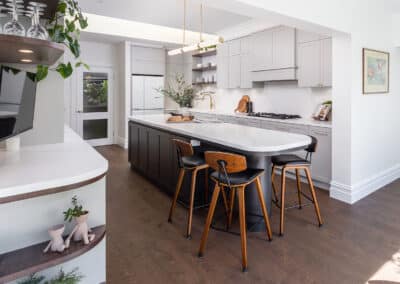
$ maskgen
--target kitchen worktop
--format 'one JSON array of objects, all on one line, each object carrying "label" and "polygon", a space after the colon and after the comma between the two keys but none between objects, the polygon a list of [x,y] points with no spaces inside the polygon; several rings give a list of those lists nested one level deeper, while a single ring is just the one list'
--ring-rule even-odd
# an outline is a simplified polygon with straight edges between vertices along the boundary
[{"label": "kitchen worktop", "polygon": [[264,121],[269,121],[282,123],[295,124],[305,125],[312,126],[330,128],[332,128],[332,122],[330,121],[321,121],[315,120],[311,118],[289,119],[284,120],[282,119],[273,119],[269,118],[255,117],[247,116],[247,114],[234,113],[233,111],[213,110],[198,109],[192,108],[194,109],[189,109],[188,111],[194,114],[198,113],[202,113],[207,114],[218,116],[219,115],[229,116],[246,119],[250,119]]},{"label": "kitchen worktop", "polygon": [[183,123],[166,123],[169,115],[163,114],[149,114],[147,115],[134,115],[129,117],[130,120],[141,124],[192,137],[201,140],[206,141],[244,151],[262,153],[273,153],[300,148],[307,146],[311,141],[310,136],[295,134],[240,125],[227,123],[199,123],[195,122]]},{"label": "kitchen worktop", "polygon": [[108,166],[107,161],[88,144],[69,128],[65,127],[64,136],[66,140],[62,143],[23,147],[17,152],[0,150],[0,199],[7,198],[17,195],[32,193],[43,190],[65,186],[82,182],[92,179],[107,172]]}]

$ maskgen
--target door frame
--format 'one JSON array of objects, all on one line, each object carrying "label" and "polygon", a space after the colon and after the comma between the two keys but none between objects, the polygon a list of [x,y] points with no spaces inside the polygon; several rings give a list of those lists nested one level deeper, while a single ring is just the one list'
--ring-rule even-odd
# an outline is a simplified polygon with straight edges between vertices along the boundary
[{"label": "door frame", "polygon": [[[76,92],[73,105],[75,120],[74,126],[76,132],[83,138],[83,121],[85,120],[108,119],[107,128],[107,138],[84,140],[88,143],[93,146],[110,145],[114,143],[114,108],[113,104],[114,98],[114,69],[110,66],[99,66],[91,65],[89,70],[81,68],[78,71],[76,77],[77,78],[76,83]],[[108,79],[108,112],[104,113],[83,113],[83,72],[103,73],[107,73]]]}]

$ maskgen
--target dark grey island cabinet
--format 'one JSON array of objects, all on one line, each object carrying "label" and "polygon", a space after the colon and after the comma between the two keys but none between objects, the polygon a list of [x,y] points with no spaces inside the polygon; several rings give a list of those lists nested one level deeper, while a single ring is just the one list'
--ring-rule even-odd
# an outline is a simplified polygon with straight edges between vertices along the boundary
[{"label": "dark grey island cabinet", "polygon": [[[172,195],[174,194],[179,172],[177,154],[172,139],[181,139],[187,141],[190,139],[172,134],[162,130],[139,124],[131,121],[129,124],[129,160],[132,169],[138,172],[168,194]],[[204,190],[204,173],[199,173],[197,180],[195,203],[199,206],[206,202],[204,199],[205,194]],[[189,192],[191,175],[188,172],[185,177],[179,200],[187,205],[189,198]],[[201,151],[199,148],[195,151]]]}]

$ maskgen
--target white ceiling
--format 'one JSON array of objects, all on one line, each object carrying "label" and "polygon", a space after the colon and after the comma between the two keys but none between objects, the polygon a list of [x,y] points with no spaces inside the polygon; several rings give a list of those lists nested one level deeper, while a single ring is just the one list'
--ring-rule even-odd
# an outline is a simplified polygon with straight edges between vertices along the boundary
[{"label": "white ceiling", "polygon": [[[183,0],[83,0],[80,4],[84,12],[100,15],[153,24],[176,28],[183,28]],[[204,32],[209,33],[216,33],[219,31],[244,22],[251,18],[234,13],[204,6]],[[199,31],[200,27],[200,0],[187,0],[187,29],[194,31]]]}]

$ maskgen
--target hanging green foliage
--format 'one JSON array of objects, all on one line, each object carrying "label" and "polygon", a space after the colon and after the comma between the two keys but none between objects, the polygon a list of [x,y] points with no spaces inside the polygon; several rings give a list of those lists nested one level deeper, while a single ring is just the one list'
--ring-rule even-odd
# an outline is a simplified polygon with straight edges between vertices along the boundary
[{"label": "hanging green foliage", "polygon": [[[71,52],[75,59],[79,59],[80,55],[80,44],[79,42],[80,32],[88,27],[88,23],[87,19],[83,14],[77,0],[61,0],[58,5],[55,15],[48,25],[47,28],[51,41],[65,45]],[[74,66],[71,62],[65,63],[59,63],[56,68],[51,70],[58,72],[64,79],[68,78],[73,73],[74,69],[83,66],[88,69],[90,69],[88,65],[79,60]],[[44,80],[47,77],[50,67],[45,65],[38,65],[36,73],[36,81]]]}]

